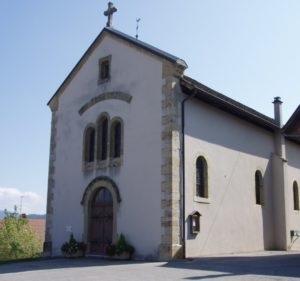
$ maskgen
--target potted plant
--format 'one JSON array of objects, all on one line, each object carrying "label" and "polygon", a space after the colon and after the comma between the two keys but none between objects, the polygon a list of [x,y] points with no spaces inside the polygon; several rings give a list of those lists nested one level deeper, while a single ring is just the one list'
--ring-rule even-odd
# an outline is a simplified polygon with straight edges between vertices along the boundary
[{"label": "potted plant", "polygon": [[78,242],[74,237],[73,233],[71,233],[70,236],[69,241],[64,243],[61,247],[61,251],[63,252],[65,257],[71,258],[82,257],[85,255],[86,248],[86,244],[83,242]]},{"label": "potted plant", "polygon": [[115,259],[122,260],[126,260],[131,259],[133,255],[135,250],[133,246],[127,243],[127,242],[123,233],[122,232],[116,244],[112,244],[107,247],[106,249],[106,253],[109,257],[110,256]]}]

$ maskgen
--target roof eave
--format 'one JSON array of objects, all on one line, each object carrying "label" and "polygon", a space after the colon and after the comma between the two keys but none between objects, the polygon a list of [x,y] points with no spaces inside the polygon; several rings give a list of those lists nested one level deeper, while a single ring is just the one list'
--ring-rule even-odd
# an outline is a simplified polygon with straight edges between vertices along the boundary
[{"label": "roof eave", "polygon": [[[210,92],[200,88],[196,85],[187,80],[183,77],[181,80],[181,86],[184,93],[188,95],[192,95],[204,102],[205,102],[220,109],[230,113],[252,123],[270,131],[274,131],[279,129],[279,128],[272,119],[266,116],[262,117],[262,114],[255,114],[255,110],[246,110],[251,109],[243,105],[243,107],[238,106],[230,102],[231,99],[225,100]],[[216,91],[210,90],[214,92]]]},{"label": "roof eave", "polygon": [[51,103],[55,96],[61,91],[71,78],[77,69],[82,63],[87,56],[93,49],[96,45],[98,41],[102,36],[105,31],[105,27],[99,34],[86,51],[79,60],[65,79],[61,84],[57,90],[48,102],[47,104],[49,107]]},{"label": "roof eave", "polygon": [[300,104],[296,109],[292,115],[286,123],[282,128],[282,132],[285,133],[289,131],[293,126],[297,120],[297,118],[300,118]]}]

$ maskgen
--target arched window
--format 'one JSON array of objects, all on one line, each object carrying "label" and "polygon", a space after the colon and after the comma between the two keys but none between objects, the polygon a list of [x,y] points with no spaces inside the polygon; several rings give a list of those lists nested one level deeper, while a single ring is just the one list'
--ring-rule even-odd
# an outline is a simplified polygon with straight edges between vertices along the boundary
[{"label": "arched window", "polygon": [[293,196],[294,206],[294,210],[300,210],[299,205],[299,194],[298,185],[296,181],[294,181],[293,186]]},{"label": "arched window", "polygon": [[263,179],[262,174],[258,169],[255,173],[255,190],[256,200],[256,204],[261,205],[263,205],[264,201],[263,190]]},{"label": "arched window", "polygon": [[97,154],[97,159],[99,160],[103,160],[107,159],[107,154],[108,136],[108,118],[105,116],[103,116],[99,119],[98,124],[98,142],[97,149],[98,147]]},{"label": "arched window", "polygon": [[95,130],[93,127],[89,127],[87,130],[86,128],[84,141],[85,143],[84,148],[84,160],[87,162],[93,162],[95,158]]},{"label": "arched window", "polygon": [[204,157],[201,156],[197,158],[196,163],[196,196],[206,198],[208,198],[208,180],[207,163]]},{"label": "arched window", "polygon": [[121,122],[117,120],[118,121],[114,121],[111,126],[110,137],[110,157],[113,158],[119,158],[121,155],[122,137],[122,127]]}]

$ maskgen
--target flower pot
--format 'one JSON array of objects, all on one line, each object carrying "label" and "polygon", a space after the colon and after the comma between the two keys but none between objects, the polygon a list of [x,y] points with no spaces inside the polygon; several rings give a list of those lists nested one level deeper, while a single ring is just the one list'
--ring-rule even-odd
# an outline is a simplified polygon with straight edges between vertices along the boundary
[{"label": "flower pot", "polygon": [[64,253],[64,256],[67,258],[77,258],[82,257],[86,254],[83,252],[85,251],[79,250],[74,253]]},{"label": "flower pot", "polygon": [[112,259],[119,260],[129,260],[131,257],[129,252],[123,252],[122,254],[118,255],[116,254],[112,256],[114,258]]}]

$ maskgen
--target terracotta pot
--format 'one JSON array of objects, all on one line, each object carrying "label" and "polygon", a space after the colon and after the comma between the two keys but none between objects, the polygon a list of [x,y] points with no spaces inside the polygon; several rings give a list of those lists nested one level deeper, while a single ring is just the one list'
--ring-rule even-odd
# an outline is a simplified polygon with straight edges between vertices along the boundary
[{"label": "terracotta pot", "polygon": [[125,252],[120,255],[116,255],[116,253],[113,257],[113,259],[118,260],[128,260],[132,257],[130,257],[130,253],[129,252]]},{"label": "terracotta pot", "polygon": [[79,250],[77,252],[73,253],[64,253],[64,256],[67,258],[76,258],[83,257],[85,254],[83,251]]}]

